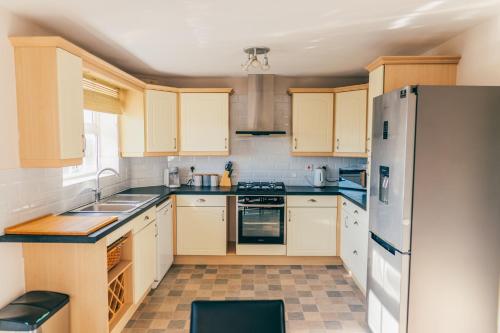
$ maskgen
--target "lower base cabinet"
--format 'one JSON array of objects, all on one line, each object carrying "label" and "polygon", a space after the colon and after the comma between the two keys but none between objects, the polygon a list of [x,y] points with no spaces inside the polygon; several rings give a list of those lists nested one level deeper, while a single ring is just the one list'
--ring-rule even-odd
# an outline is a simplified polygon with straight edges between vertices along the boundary
[{"label": "lower base cabinet", "polygon": [[152,221],[134,234],[133,239],[133,267],[134,303],[139,301],[142,296],[146,293],[153,283],[155,279],[156,267],[156,221]]},{"label": "lower base cabinet", "polygon": [[336,251],[337,205],[337,196],[326,196],[322,197],[314,196],[287,196],[287,256],[333,256],[337,255]]},{"label": "lower base cabinet", "polygon": [[351,203],[343,200],[342,208],[341,229],[341,259],[343,260],[344,264],[351,272],[354,278],[363,292],[366,292],[367,270],[368,242],[368,220],[366,211],[356,207]]},{"label": "lower base cabinet", "polygon": [[177,207],[177,255],[226,255],[226,236],[227,232],[226,227],[226,207]]},{"label": "lower base cabinet", "polygon": [[336,256],[336,222],[337,208],[288,208],[288,217],[287,251],[287,255],[292,256]]}]

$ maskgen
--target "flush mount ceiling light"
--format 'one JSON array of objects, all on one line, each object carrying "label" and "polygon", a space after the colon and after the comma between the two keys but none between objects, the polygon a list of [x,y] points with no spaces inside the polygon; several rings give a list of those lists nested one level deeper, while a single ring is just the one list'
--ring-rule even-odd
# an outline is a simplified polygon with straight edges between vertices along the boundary
[{"label": "flush mount ceiling light", "polygon": [[[248,56],[247,61],[241,65],[243,70],[248,72],[250,68],[262,69],[260,70],[266,71],[270,69],[268,58],[268,54],[271,48],[265,47],[250,47],[243,50]],[[262,61],[258,59],[260,55],[264,55]]]}]

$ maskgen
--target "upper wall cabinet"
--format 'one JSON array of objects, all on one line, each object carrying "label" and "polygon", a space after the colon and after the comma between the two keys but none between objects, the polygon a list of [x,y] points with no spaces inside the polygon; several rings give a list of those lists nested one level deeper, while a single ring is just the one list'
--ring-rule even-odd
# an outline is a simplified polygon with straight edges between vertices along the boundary
[{"label": "upper wall cabinet", "polygon": [[367,106],[368,84],[348,87],[338,88],[335,97],[335,121],[334,136],[335,140],[334,153],[337,156],[355,156],[359,154],[360,158],[366,156],[367,111]]},{"label": "upper wall cabinet", "polygon": [[84,152],[83,101],[82,59],[58,47],[25,46],[17,45],[13,40],[15,59],[18,116],[19,138],[19,151],[21,167],[40,168],[60,167],[81,164]]},{"label": "upper wall cabinet", "polygon": [[177,93],[153,90],[146,90],[145,95],[146,123],[146,146],[148,152],[177,152]]},{"label": "upper wall cabinet", "polygon": [[222,156],[229,155],[229,93],[233,90],[223,88],[221,89],[180,89],[180,155],[218,155]]},{"label": "upper wall cabinet", "polygon": [[287,91],[292,94],[292,116],[293,120],[292,149],[292,156],[332,156],[355,157],[366,157],[367,104],[368,84],[351,86],[332,88],[291,88]]},{"label": "upper wall cabinet", "polygon": [[371,147],[371,143],[372,127],[371,129],[373,106],[373,98],[396,89],[409,85],[455,85],[457,66],[461,57],[451,56],[384,56],[378,58],[366,67],[369,72],[368,120],[367,147],[369,153]]},{"label": "upper wall cabinet", "polygon": [[292,92],[293,125],[292,146],[292,153],[295,155],[325,155],[325,153],[332,153],[333,149],[333,124],[334,102],[334,94],[331,92],[318,93],[314,92]]},{"label": "upper wall cabinet", "polygon": [[120,126],[121,156],[126,157],[159,156],[176,155],[178,150],[178,140],[177,136],[178,118],[177,88],[162,86],[148,85],[144,91],[136,90],[127,91],[123,99],[123,110],[120,120]]}]

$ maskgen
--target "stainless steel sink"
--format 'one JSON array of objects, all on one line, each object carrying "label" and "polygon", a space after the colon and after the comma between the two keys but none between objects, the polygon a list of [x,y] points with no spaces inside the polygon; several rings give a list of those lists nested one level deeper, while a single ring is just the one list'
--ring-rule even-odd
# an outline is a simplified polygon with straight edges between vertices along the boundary
[{"label": "stainless steel sink", "polygon": [[107,212],[111,213],[116,212],[121,212],[125,213],[130,212],[134,210],[140,206],[133,204],[119,204],[97,203],[93,203],[74,210],[72,212],[90,212],[103,213]]},{"label": "stainless steel sink", "polygon": [[103,213],[126,213],[131,212],[136,209],[150,201],[158,197],[158,195],[140,194],[116,194],[106,198],[99,202],[89,204],[79,208],[72,210],[72,212]]},{"label": "stainless steel sink", "polygon": [[109,197],[103,199],[102,202],[107,202],[105,203],[114,202],[121,202],[134,203],[141,204],[149,201],[154,199],[158,197],[158,195],[142,194],[116,194]]}]

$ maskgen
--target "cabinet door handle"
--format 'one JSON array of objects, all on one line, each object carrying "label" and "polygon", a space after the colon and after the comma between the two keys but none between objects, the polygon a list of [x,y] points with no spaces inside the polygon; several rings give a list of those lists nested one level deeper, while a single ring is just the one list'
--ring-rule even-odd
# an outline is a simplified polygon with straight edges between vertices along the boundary
[{"label": "cabinet door handle", "polygon": [[144,219],[145,221],[146,219],[146,221],[150,219],[149,216],[145,216]]},{"label": "cabinet door handle", "polygon": [[296,151],[297,147],[297,139],[295,136],[294,141],[294,148]]},{"label": "cabinet door handle", "polygon": [[358,255],[358,254],[357,250],[354,250],[353,253],[354,255]]},{"label": "cabinet door handle", "polygon": [[307,201],[312,202],[314,202],[312,203],[317,202],[317,200],[312,198]]},{"label": "cabinet door handle", "polygon": [[344,224],[345,228],[348,228],[347,219],[347,218],[348,217],[344,218]]},{"label": "cabinet door handle", "polygon": [[174,141],[174,145],[173,149],[176,150],[177,148],[177,138],[174,138],[173,141]]},{"label": "cabinet door handle", "polygon": [[225,220],[225,210],[222,210],[222,222],[226,221]]},{"label": "cabinet door handle", "polygon": [[347,206],[346,202],[342,202],[344,203],[342,204],[345,208],[346,204]]},{"label": "cabinet door handle", "polygon": [[358,221],[354,221],[353,224],[355,225],[359,225]]},{"label": "cabinet door handle", "polygon": [[228,140],[229,139],[225,138],[225,149],[228,149]]},{"label": "cabinet door handle", "polygon": [[357,209],[356,211],[355,209],[354,214],[358,214],[359,213]]},{"label": "cabinet door handle", "polygon": [[291,212],[292,211],[288,210],[288,222],[291,222]]},{"label": "cabinet door handle", "polygon": [[198,202],[202,203],[206,201],[206,200],[202,198],[198,198],[200,199],[197,199],[197,203]]},{"label": "cabinet door handle", "polygon": [[86,139],[84,134],[82,134],[82,152],[85,153],[86,151],[87,146]]}]

